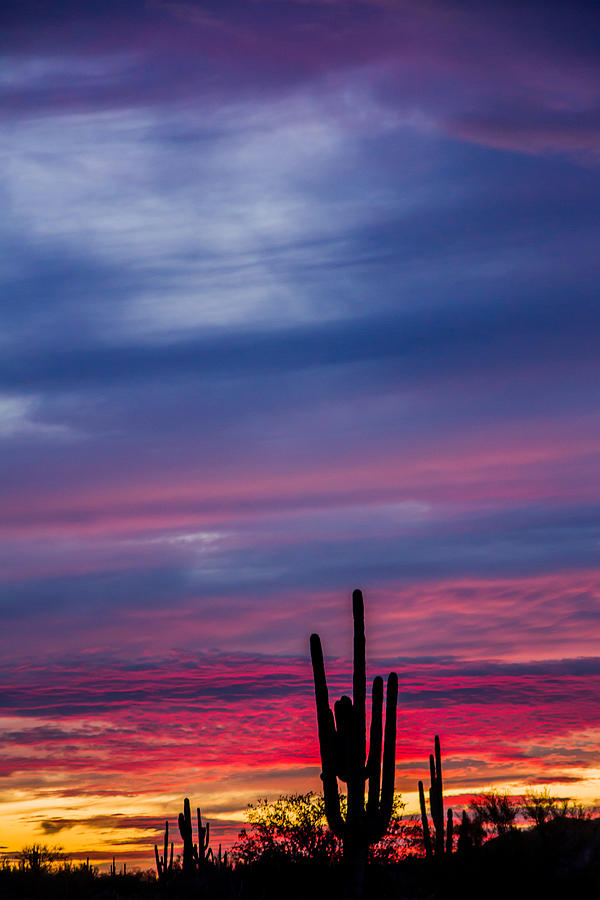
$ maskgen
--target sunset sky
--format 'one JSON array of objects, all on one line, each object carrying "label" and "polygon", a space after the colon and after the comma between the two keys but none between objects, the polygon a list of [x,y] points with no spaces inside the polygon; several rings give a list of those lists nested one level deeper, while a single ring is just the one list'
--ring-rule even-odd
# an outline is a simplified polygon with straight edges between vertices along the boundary
[{"label": "sunset sky", "polygon": [[600,45],[600,15],[592,3],[434,0],[120,0],[4,0],[0,14],[0,607],[0,855],[37,840],[100,861],[116,857],[149,868],[156,836],[189,795],[211,822],[214,845],[234,839],[248,801],[319,788],[319,761],[308,635],[320,632],[335,694],[350,688],[352,588],[366,592],[369,674],[400,673],[397,785],[413,809],[417,780],[424,777],[435,732],[441,736],[449,794],[550,784],[557,793],[600,803]]}]

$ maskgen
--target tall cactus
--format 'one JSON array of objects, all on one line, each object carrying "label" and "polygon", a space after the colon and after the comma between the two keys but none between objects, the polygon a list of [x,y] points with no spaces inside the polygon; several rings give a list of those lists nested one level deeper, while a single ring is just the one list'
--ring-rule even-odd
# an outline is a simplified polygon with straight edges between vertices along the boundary
[{"label": "tall cactus", "polygon": [[[382,772],[383,700],[383,680],[379,676],[374,679],[372,689],[372,704],[368,759],[366,747],[366,680],[364,606],[362,592],[355,589],[353,596],[354,644],[353,699],[343,696],[330,708],[321,642],[318,634],[311,634],[310,646],[313,669],[326,818],[331,830],[343,843],[343,851],[356,896],[361,893],[368,847],[382,838],[388,829],[393,807],[395,775],[396,714],[398,685],[397,673],[388,675]],[[340,807],[338,779],[347,784],[347,812],[344,820]],[[366,805],[365,792],[367,779],[369,784]]]},{"label": "tall cactus", "polygon": [[163,857],[159,857],[158,847],[155,843],[155,856],[157,869],[157,873],[159,881],[165,881],[172,874],[173,868],[173,857],[174,845],[171,841],[170,858],[169,862],[167,862],[168,856],[168,820],[165,821],[164,846]]},{"label": "tall cactus", "polygon": [[453,828],[452,809],[447,810],[447,818],[446,843],[443,801],[443,789],[440,738],[436,734],[435,739],[435,755],[431,753],[429,758],[430,774],[429,803],[435,833],[435,841],[432,843],[426,809],[423,782],[419,780],[419,796],[423,829],[423,837],[427,857],[433,856],[441,857],[446,853],[452,853]]},{"label": "tall cactus", "polygon": [[192,874],[205,862],[209,845],[209,837],[210,827],[208,822],[203,827],[200,808],[197,808],[198,838],[198,844],[193,843],[193,838],[190,803],[189,798],[184,798],[184,812],[179,814],[178,821],[180,833],[184,844],[183,861],[183,874]]}]

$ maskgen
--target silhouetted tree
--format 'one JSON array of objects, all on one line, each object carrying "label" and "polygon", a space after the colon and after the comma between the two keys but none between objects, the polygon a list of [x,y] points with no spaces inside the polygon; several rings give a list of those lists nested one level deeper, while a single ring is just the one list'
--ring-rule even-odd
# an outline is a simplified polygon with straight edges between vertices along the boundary
[{"label": "silhouetted tree", "polygon": [[[246,813],[250,827],[240,830],[237,842],[233,849],[235,857],[246,862],[281,860],[295,862],[309,859],[322,862],[339,862],[342,858],[342,842],[329,830],[326,818],[324,798],[311,792],[304,794],[283,795],[273,802],[262,799],[249,806]],[[394,798],[393,811],[388,832],[381,840],[370,848],[369,858],[378,862],[393,862],[407,854],[411,838],[410,824],[401,818],[405,804],[398,793]],[[342,814],[346,814],[347,805],[345,795],[340,795],[339,801]]]},{"label": "silhouetted tree", "polygon": [[547,788],[538,792],[532,790],[525,793],[522,804],[522,812],[524,817],[542,830],[549,821],[562,820],[569,818],[576,818],[581,819],[588,818],[590,814],[581,804],[577,804],[569,798],[562,798],[550,794],[549,789]]},{"label": "silhouetted tree", "polygon": [[64,860],[64,855],[61,847],[48,847],[47,845],[33,844],[23,847],[16,857],[23,869],[28,869],[33,872],[49,871],[53,867],[54,863]]},{"label": "silhouetted tree", "polygon": [[272,802],[262,799],[248,806],[246,813],[250,828],[240,830],[237,843],[233,849],[234,856],[246,862],[253,862],[281,858],[293,861],[305,859],[334,860],[341,858],[341,842],[327,827],[324,798],[310,793],[285,795]]},{"label": "silhouetted tree", "polygon": [[470,805],[473,815],[473,821],[480,824],[484,828],[499,836],[506,833],[514,828],[514,822],[520,811],[520,806],[517,799],[507,794],[501,794],[495,791],[490,791],[473,798]]},{"label": "silhouetted tree", "polygon": [[396,862],[414,852],[415,834],[415,822],[411,819],[406,819],[402,816],[405,805],[400,794],[396,793],[394,796],[392,813],[387,831],[379,841],[369,847],[368,858],[372,862],[387,863]]}]

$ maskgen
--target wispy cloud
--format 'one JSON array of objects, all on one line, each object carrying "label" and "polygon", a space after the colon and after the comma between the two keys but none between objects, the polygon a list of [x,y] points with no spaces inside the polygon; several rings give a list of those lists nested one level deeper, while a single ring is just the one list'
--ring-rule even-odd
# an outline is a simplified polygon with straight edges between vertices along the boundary
[{"label": "wispy cloud", "polygon": [[411,797],[435,731],[442,732],[451,787],[457,791],[562,779],[589,799],[598,786],[597,631],[599,580],[598,276],[598,154],[600,77],[595,11],[535,5],[367,2],[121,2],[108,19],[101,4],[24,2],[3,9],[0,164],[2,266],[0,328],[0,606],[2,610],[2,802],[15,842],[56,834],[76,850],[95,834],[94,854],[114,840],[127,855],[154,841],[146,825],[174,815],[182,794],[196,792],[226,830],[256,794],[320,786],[306,642],[310,628],[323,632],[334,689],[347,690],[350,620],[344,599],[355,584],[366,589],[372,664],[401,673],[400,781]]}]

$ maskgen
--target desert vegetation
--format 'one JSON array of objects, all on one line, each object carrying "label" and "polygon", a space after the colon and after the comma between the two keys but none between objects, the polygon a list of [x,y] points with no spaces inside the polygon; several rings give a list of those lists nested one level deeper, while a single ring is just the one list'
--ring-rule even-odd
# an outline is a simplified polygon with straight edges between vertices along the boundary
[{"label": "desert vegetation", "polygon": [[178,819],[179,839],[166,821],[161,846],[154,844],[155,869],[132,872],[113,862],[108,873],[102,873],[88,861],[75,863],[58,848],[34,843],[0,862],[0,896],[9,900],[20,898],[111,898],[130,897],[205,898],[209,900],[265,900],[279,897],[352,900],[366,897],[426,900],[445,897],[478,898],[592,896],[600,890],[600,818],[571,799],[532,789],[518,797],[490,790],[452,808],[444,796],[442,743],[436,734],[429,760],[429,787],[418,781],[420,814],[407,815],[402,797],[395,791],[397,676],[392,672],[388,678],[383,725],[384,680],[376,677],[372,683],[370,724],[367,742],[366,653],[363,598],[360,591],[353,592],[354,654],[352,698],[344,695],[330,707],[321,640],[315,633],[310,640],[324,793],[285,794],[275,800],[261,799],[247,808],[247,822],[229,853],[210,845],[210,826],[197,806],[193,817],[190,799],[185,797]]}]

